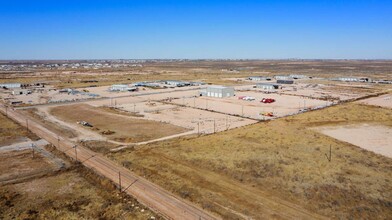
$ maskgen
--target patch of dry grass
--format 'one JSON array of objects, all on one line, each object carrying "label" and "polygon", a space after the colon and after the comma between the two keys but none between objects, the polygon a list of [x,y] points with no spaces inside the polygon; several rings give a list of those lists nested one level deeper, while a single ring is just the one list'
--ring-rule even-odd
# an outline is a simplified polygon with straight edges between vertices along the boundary
[{"label": "patch of dry grass", "polygon": [[69,138],[74,138],[78,136],[78,134],[73,130],[66,127],[62,126],[58,124],[45,119],[45,117],[44,117],[37,112],[39,111],[35,108],[30,109],[22,110],[30,116],[36,119],[41,123],[42,123],[52,131],[57,134],[60,134],[65,136]]},{"label": "patch of dry grass", "polygon": [[[331,138],[309,128],[313,126],[361,123],[373,123],[392,126],[392,112],[388,109],[355,104],[342,105],[245,127],[198,138],[183,138],[152,144],[143,149],[117,153],[110,156],[131,169],[181,196],[197,203],[204,207],[225,217],[225,219],[238,218],[240,214],[257,218],[285,217],[284,213],[290,210],[268,204],[270,200],[279,201],[289,201],[307,210],[333,218],[373,218],[384,219],[392,215],[392,160],[344,142]],[[332,162],[328,161],[325,155],[329,150],[329,146],[333,147]],[[271,205],[275,210],[276,214],[271,212]]]},{"label": "patch of dry grass", "polygon": [[0,218],[3,219],[147,219],[153,216],[160,218],[133,199],[129,197],[125,197],[119,196],[114,187],[108,180],[101,179],[94,174],[82,169],[76,169],[64,172],[55,175],[32,180],[22,183],[0,187]]},{"label": "patch of dry grass", "polygon": [[30,132],[25,128],[6,117],[4,114],[0,113],[0,125],[1,123],[0,130],[0,146],[3,146],[11,144],[15,142],[16,141],[22,140],[27,137],[33,140],[38,140],[38,137]]}]

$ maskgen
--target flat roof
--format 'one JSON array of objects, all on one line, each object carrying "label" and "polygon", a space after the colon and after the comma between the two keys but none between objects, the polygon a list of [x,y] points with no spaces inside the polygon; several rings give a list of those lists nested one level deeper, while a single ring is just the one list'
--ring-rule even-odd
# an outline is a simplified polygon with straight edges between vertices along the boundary
[{"label": "flat roof", "polygon": [[212,86],[208,86],[208,88],[224,89],[225,88],[232,88],[234,87],[229,87],[218,85],[210,85]]}]

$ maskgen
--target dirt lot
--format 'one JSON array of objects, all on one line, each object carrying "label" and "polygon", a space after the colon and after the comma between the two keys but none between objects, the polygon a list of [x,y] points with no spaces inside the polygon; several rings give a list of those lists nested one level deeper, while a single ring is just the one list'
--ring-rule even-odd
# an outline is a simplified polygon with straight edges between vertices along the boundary
[{"label": "dirt lot", "polygon": [[[207,209],[220,214],[226,219],[235,219],[246,216],[257,219],[272,218],[287,218],[288,208],[283,205],[287,201],[297,205],[296,210],[308,210],[332,218],[360,218],[385,219],[392,215],[392,160],[348,143],[337,140],[308,128],[330,125],[345,125],[363,123],[379,124],[392,127],[392,115],[391,110],[356,104],[345,104],[316,111],[249,126],[199,138],[184,138],[152,144],[146,148],[115,153],[110,156],[130,169],[144,176],[184,198],[197,203]],[[330,163],[325,155],[329,150],[332,145],[332,160]]]},{"label": "dirt lot", "polygon": [[[300,109],[318,107],[324,107],[331,104],[330,102],[314,99],[304,98],[296,96],[273,94],[265,94],[253,91],[246,92],[236,92],[236,96],[227,98],[198,97],[196,98],[182,98],[173,100],[173,102],[181,105],[185,105],[198,108],[207,109],[227,114],[231,114],[248,117],[259,120],[266,118],[260,114],[266,112],[273,112],[276,117],[282,117],[291,114],[298,113]],[[273,103],[266,104],[259,101],[263,98],[272,98],[277,100]],[[238,100],[239,96],[250,96],[255,98],[256,100],[252,101]]]},{"label": "dirt lot", "polygon": [[387,94],[377,97],[375,97],[359,101],[361,103],[367,104],[370,105],[378,106],[388,108],[392,108],[392,94]]},{"label": "dirt lot", "polygon": [[11,120],[10,120],[4,115],[0,113],[0,125],[1,123],[0,130],[0,147],[3,146],[11,144],[15,142],[19,142],[24,141],[31,139],[34,140],[38,140],[38,137],[33,134]]},{"label": "dirt lot", "polygon": [[[100,133],[109,131],[114,133],[106,136],[110,139],[116,141],[129,143],[149,140],[163,137],[188,131],[186,130],[188,129],[166,123],[160,123],[155,121],[136,118],[110,112],[85,104],[78,104],[76,105],[59,106],[51,109],[50,113],[60,119],[73,124],[79,121],[86,121],[92,124],[95,128],[89,129]],[[87,129],[89,128],[84,128],[80,125],[81,129]]]},{"label": "dirt lot", "polygon": [[106,180],[98,178],[93,174],[85,170],[72,169],[53,176],[49,176],[31,180],[26,182],[10,185],[0,186],[0,218],[3,219],[148,219],[153,216],[160,220],[160,218],[133,199],[126,197],[123,198],[117,194],[114,187]]},{"label": "dirt lot", "polygon": [[340,126],[333,127],[327,126],[318,128],[317,130],[321,131],[323,134],[328,135],[339,140],[347,142],[373,152],[383,155],[387,157],[392,158],[392,128],[390,127],[365,124],[358,124],[360,125]]},{"label": "dirt lot", "polygon": [[44,157],[36,152],[35,153],[33,158],[32,150],[23,150],[21,151],[14,151],[0,152],[0,183],[4,181],[9,181],[15,179],[22,178],[25,176],[31,176],[35,175],[48,173],[52,171],[55,167]]},{"label": "dirt lot", "polygon": [[257,121],[232,116],[228,116],[224,114],[217,113],[174,105],[157,102],[143,102],[139,103],[118,105],[117,108],[130,113],[135,112],[141,115],[146,119],[148,119],[172,124],[178,126],[184,127],[194,131],[194,133],[212,133],[226,130],[251,124],[257,122]]}]

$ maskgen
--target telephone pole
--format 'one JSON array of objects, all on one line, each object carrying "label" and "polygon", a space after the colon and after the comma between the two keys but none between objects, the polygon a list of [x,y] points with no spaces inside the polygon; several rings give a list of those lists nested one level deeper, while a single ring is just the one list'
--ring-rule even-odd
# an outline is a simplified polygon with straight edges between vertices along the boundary
[{"label": "telephone pole", "polygon": [[330,144],[329,156],[328,154],[327,156],[327,152],[325,155],[327,158],[330,163],[331,161],[332,157],[331,159],[332,155],[332,148]]},{"label": "telephone pole", "polygon": [[120,171],[118,172],[119,178],[119,191],[121,192],[122,191],[121,180],[121,175]]},{"label": "telephone pole", "polygon": [[78,161],[77,158],[77,148],[76,150],[77,146],[78,145],[74,145],[75,154],[75,158],[76,162]]},{"label": "telephone pole", "polygon": [[35,156],[34,145],[32,142],[31,146],[32,150],[32,157],[34,160]]}]

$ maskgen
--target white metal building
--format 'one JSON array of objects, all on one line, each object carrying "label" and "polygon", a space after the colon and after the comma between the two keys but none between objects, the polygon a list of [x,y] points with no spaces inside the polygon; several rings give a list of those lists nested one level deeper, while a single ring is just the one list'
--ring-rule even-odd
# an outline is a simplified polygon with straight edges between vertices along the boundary
[{"label": "white metal building", "polygon": [[275,84],[267,83],[258,83],[257,82],[256,87],[261,89],[264,90],[274,90],[279,88],[279,85]]},{"label": "white metal building", "polygon": [[290,80],[293,78],[291,76],[283,75],[277,75],[273,77],[277,80]]},{"label": "white metal building", "polygon": [[124,84],[115,84],[111,86],[110,91],[121,91],[119,92],[128,91],[134,91],[137,89],[134,87],[129,87],[128,85]]},{"label": "white metal building", "polygon": [[290,74],[290,77],[293,79],[303,79],[308,78],[306,75],[294,74]]},{"label": "white metal building", "polygon": [[209,97],[216,97],[220,98],[227,97],[231,97],[235,95],[234,93],[234,89],[233,87],[217,86],[210,86],[206,88],[206,90],[205,95]]},{"label": "white metal building", "polygon": [[21,87],[21,83],[2,83],[4,84],[0,84],[0,88],[5,88],[9,89],[14,88],[19,88]]},{"label": "white metal building", "polygon": [[268,81],[272,79],[270,77],[258,76],[251,76],[247,78],[249,79],[247,80],[256,81]]}]

